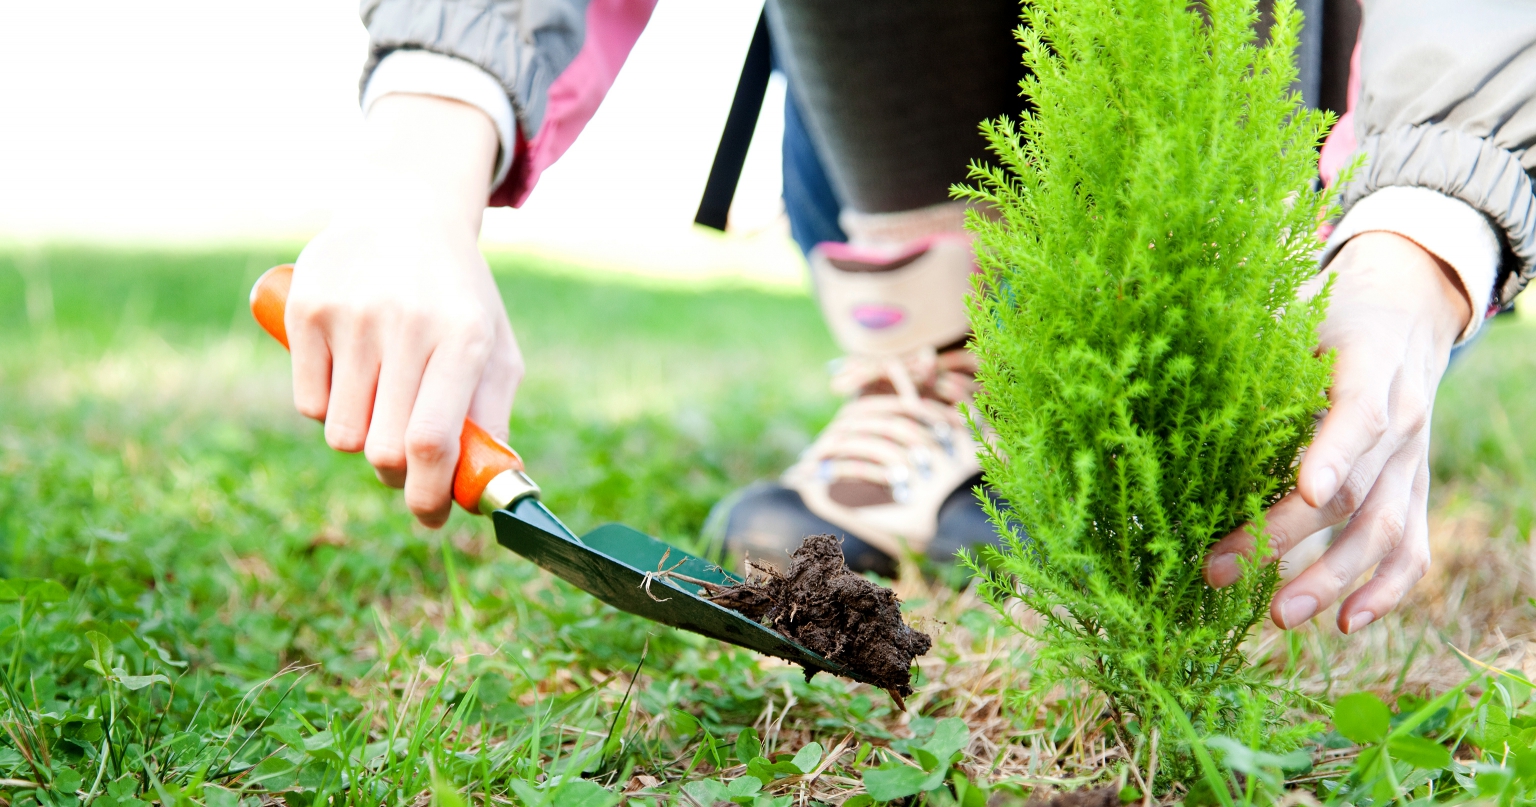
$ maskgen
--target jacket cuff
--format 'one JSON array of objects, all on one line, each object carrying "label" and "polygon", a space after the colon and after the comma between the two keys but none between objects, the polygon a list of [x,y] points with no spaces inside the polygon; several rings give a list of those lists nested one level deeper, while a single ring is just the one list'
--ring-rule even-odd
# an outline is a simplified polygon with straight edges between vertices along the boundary
[{"label": "jacket cuff", "polygon": [[495,124],[500,146],[491,188],[498,188],[509,174],[514,158],[515,118],[511,102],[499,81],[489,73],[468,61],[428,51],[402,49],[391,52],[380,61],[369,77],[362,98],[362,109],[365,115],[379,98],[392,93],[408,93],[436,96],[460,101],[482,110]]},{"label": "jacket cuff", "polygon": [[1343,246],[1356,235],[1376,231],[1391,232],[1411,240],[1449,265],[1457,274],[1469,297],[1472,317],[1456,343],[1463,343],[1474,334],[1492,309],[1496,310],[1499,304],[1494,289],[1502,251],[1498,234],[1483,214],[1462,200],[1422,187],[1392,186],[1376,191],[1356,202],[1331,234],[1320,260],[1320,266],[1326,266]]},{"label": "jacket cuff", "polygon": [[1498,270],[1494,298],[1500,304],[1509,303],[1536,272],[1536,203],[1532,182],[1516,155],[1487,139],[1439,123],[1400,127],[1363,138],[1359,147],[1366,157],[1365,165],[1343,190],[1342,204],[1346,214],[1368,197],[1387,187],[1405,186],[1430,190],[1463,202],[1487,218],[1509,253],[1507,263]]}]

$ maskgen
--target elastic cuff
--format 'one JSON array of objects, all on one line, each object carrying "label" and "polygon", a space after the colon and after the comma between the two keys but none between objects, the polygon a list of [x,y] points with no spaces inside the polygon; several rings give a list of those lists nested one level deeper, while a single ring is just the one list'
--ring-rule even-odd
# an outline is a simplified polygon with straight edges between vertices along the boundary
[{"label": "elastic cuff", "polygon": [[460,101],[482,110],[494,122],[500,146],[491,188],[498,188],[505,179],[512,165],[514,150],[513,138],[516,118],[506,91],[494,76],[468,61],[424,50],[394,50],[381,60],[369,78],[362,100],[362,108],[365,116],[379,98],[392,93],[406,93],[436,96]]},{"label": "elastic cuff", "polygon": [[1536,201],[1532,181],[1515,153],[1498,145],[1493,138],[1478,136],[1444,123],[1429,123],[1411,126],[1401,126],[1362,137],[1358,150],[1366,158],[1363,167],[1342,190],[1340,202],[1346,213],[1364,198],[1388,187],[1425,188],[1459,200],[1481,212],[1501,235],[1501,243],[1514,260],[1502,269],[1497,297],[1501,303],[1510,302],[1536,271]]},{"label": "elastic cuff", "polygon": [[1494,287],[1501,259],[1501,248],[1498,236],[1485,216],[1466,202],[1423,187],[1393,186],[1375,191],[1354,204],[1332,233],[1318,265],[1326,266],[1349,239],[1366,232],[1379,231],[1391,232],[1411,240],[1453,268],[1470,298],[1472,317],[1456,343],[1464,342],[1478,330],[1495,299]]}]

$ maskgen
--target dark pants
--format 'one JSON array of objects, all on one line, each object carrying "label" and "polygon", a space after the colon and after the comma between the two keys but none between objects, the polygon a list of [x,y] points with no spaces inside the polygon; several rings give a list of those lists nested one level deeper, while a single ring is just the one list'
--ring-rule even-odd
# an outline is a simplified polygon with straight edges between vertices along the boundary
[{"label": "dark pants", "polygon": [[[837,219],[844,206],[867,214],[910,210],[947,201],[950,185],[965,182],[969,162],[988,159],[977,125],[984,119],[1017,115],[1025,106],[1017,84],[1024,75],[1021,50],[1011,34],[1020,22],[1018,0],[840,0],[768,0],[767,9],[775,62],[788,78],[783,149],[784,199],[794,239],[804,251],[823,241],[846,241]],[[1308,17],[1300,49],[1301,91],[1311,105],[1341,106],[1360,11],[1354,0],[1301,0]]]},{"label": "dark pants", "polygon": [[950,185],[965,181],[969,162],[986,158],[985,143],[978,130],[979,121],[1019,112],[1018,81],[1022,77],[1021,52],[1011,35],[1020,15],[1017,0],[892,0],[888,2],[834,2],[830,0],[768,0],[767,13],[777,66],[787,75],[790,92],[785,113],[784,196],[795,240],[805,250],[820,241],[846,241],[836,220],[843,206],[867,213],[906,211],[948,201]]}]

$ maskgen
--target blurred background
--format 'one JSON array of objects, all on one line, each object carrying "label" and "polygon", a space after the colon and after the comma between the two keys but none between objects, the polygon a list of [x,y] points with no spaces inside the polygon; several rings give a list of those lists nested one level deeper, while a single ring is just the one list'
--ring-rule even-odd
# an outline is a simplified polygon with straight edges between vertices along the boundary
[{"label": "blurred background", "polygon": [[[352,147],[359,137],[358,81],[368,42],[354,0],[270,0],[257,4],[204,0],[161,0],[147,4],[85,0],[73,3],[0,2],[0,213],[0,242],[22,245],[63,241],[104,245],[204,245],[216,243],[302,243],[324,226],[332,199],[357,169]],[[525,208],[489,210],[482,235],[488,250],[542,256],[602,271],[638,272],[688,278],[734,274],[791,286],[801,283],[801,262],[781,222],[779,150],[784,92],[779,76],[772,81],[731,214],[730,236],[694,228],[692,222],[761,5],[750,0],[670,0],[660,3],[612,90],[576,144],[543,178]]]}]

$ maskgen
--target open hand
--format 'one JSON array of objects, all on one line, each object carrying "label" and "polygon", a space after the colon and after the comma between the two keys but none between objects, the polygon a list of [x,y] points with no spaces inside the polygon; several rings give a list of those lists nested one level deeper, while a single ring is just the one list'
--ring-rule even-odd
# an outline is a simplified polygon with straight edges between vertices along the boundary
[{"label": "open hand", "polygon": [[[1270,611],[1274,622],[1287,629],[1303,624],[1338,599],[1355,580],[1375,565],[1375,576],[1348,597],[1339,609],[1338,627],[1350,634],[1394,609],[1429,566],[1427,511],[1430,416],[1437,387],[1447,365],[1450,349],[1472,317],[1468,298],[1451,268],[1413,242],[1390,232],[1368,232],[1352,238],[1323,273],[1336,275],[1326,319],[1320,329],[1320,348],[1337,350],[1329,410],[1300,465],[1297,488],[1272,507],[1266,517],[1271,549],[1277,558],[1311,534],[1349,518],[1349,524],[1315,563],[1303,570],[1276,594]],[[1206,577],[1211,586],[1222,587],[1235,581],[1240,573],[1235,555],[1252,553],[1253,538],[1242,528],[1219,541],[1210,549]]]},{"label": "open hand", "polygon": [[292,355],[295,405],[302,414],[324,422],[328,445],[343,452],[363,451],[382,482],[403,489],[408,508],[429,528],[447,520],[462,423],[467,415],[499,439],[505,439],[515,389],[522,377],[522,362],[503,304],[477,241],[498,144],[494,124],[477,108],[431,96],[389,95],[375,102],[368,120],[369,158],[374,177],[341,207],[331,224],[306,247],[297,260],[285,318]]}]

